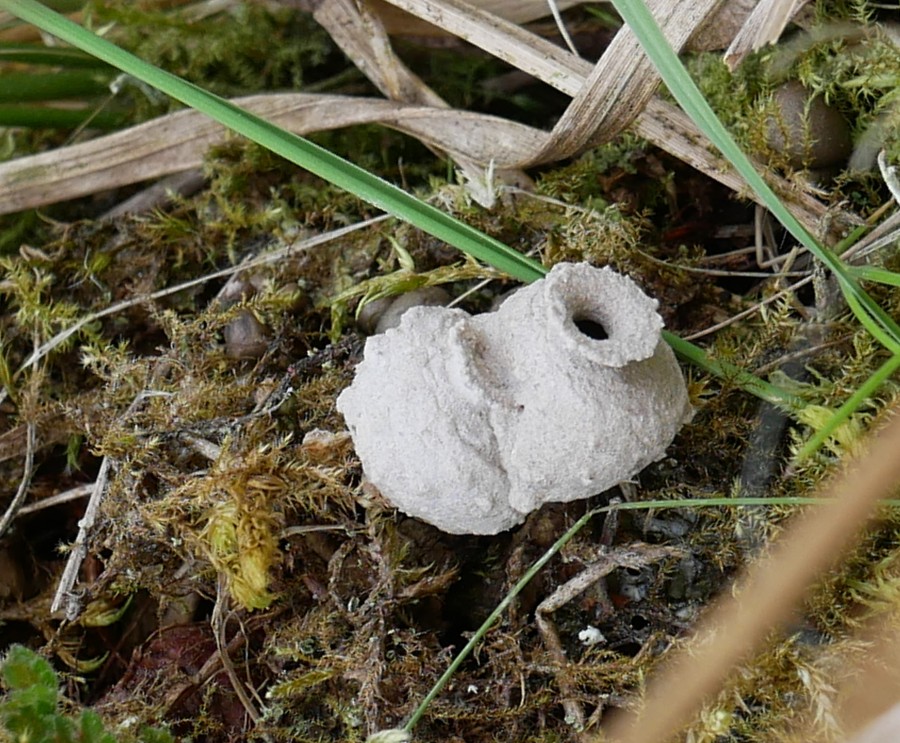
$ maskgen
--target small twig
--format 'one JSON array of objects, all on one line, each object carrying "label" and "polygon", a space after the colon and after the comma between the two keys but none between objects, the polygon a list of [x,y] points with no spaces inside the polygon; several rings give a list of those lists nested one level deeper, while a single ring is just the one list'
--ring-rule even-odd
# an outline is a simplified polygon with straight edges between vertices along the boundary
[{"label": "small twig", "polygon": [[[635,252],[650,261],[674,271],[682,271],[717,277],[754,278],[769,279],[775,277],[787,276],[792,277],[808,275],[808,271],[781,272],[777,273],[765,271],[734,271],[719,269],[712,269],[676,264],[656,257],[638,248],[632,248]],[[761,267],[768,268],[790,258],[792,254],[787,254],[762,263]],[[750,252],[757,252],[757,248],[753,247]]]},{"label": "small twig", "polygon": [[36,441],[36,425],[32,422],[27,423],[27,438],[24,471],[17,491],[5,513],[0,521],[0,538],[6,532],[20,508],[28,492],[34,471],[34,453]]},{"label": "small twig", "polygon": [[285,539],[291,536],[326,531],[348,531],[346,527],[342,525],[298,525],[284,528],[280,534],[280,538]]},{"label": "small twig", "polygon": [[220,573],[217,588],[217,596],[211,622],[220,661],[233,689],[251,720],[255,724],[260,720],[260,714],[247,692],[242,681],[238,676],[235,668],[227,649],[227,644],[225,634],[227,619],[225,615],[228,608],[228,594],[225,576]]},{"label": "small twig", "polygon": [[[699,262],[705,264],[709,264],[727,262],[734,258],[755,253],[757,248],[754,244],[749,246],[711,255],[705,255],[699,258]],[[734,227],[745,227],[745,225],[738,225]],[[720,235],[715,236],[720,237]]]},{"label": "small twig", "polygon": [[61,492],[57,494],[43,499],[37,502],[24,506],[18,510],[17,516],[22,516],[76,500],[89,496],[95,487],[95,483],[88,483]]},{"label": "small twig", "polygon": [[[79,615],[81,608],[80,598],[72,591],[78,576],[81,565],[87,554],[87,543],[107,488],[111,460],[109,456],[104,456],[84,514],[79,523],[79,531],[70,553],[51,605],[51,614],[63,609],[67,620],[72,621]],[[145,390],[136,396],[125,412],[123,417],[127,419],[144,400],[155,395],[153,390]],[[164,363],[157,366],[153,373],[154,381],[169,369],[169,363]]]},{"label": "small twig", "polygon": [[[761,268],[769,268],[781,265],[780,276],[787,276],[790,265],[795,261],[798,256],[809,252],[808,248],[801,246],[795,246],[787,254],[780,254],[776,252],[774,231],[771,222],[767,217],[769,213],[763,205],[757,204],[754,211],[754,235],[757,265]],[[768,253],[768,259],[763,258],[763,252]]]},{"label": "small twig", "polygon": [[852,339],[853,334],[848,333],[829,341],[816,344],[816,345],[786,354],[769,363],[763,365],[755,369],[754,372],[757,376],[763,376],[767,374],[771,371],[782,366],[816,354],[826,349],[834,347],[846,342]]},{"label": "small twig", "polygon": [[793,284],[765,299],[755,304],[751,307],[721,322],[690,335],[683,338],[686,341],[692,341],[705,336],[722,329],[744,318],[757,312],[764,306],[776,301],[781,298],[789,295],[799,288],[809,283],[813,280],[814,276],[807,276],[807,277]]},{"label": "small twig", "polygon": [[87,542],[94,525],[107,486],[111,461],[108,456],[103,458],[102,463],[83,517],[79,522],[79,531],[75,541],[71,548],[68,560],[61,577],[51,607],[51,614],[63,609],[67,620],[74,621],[80,612],[81,606],[80,598],[72,592],[82,563],[87,554]]}]

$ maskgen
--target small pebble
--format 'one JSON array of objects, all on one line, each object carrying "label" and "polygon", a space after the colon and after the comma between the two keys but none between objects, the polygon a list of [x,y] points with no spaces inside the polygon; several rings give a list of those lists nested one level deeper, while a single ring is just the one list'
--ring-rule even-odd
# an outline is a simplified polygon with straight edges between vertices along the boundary
[{"label": "small pebble", "polygon": [[584,646],[589,647],[600,643],[605,642],[605,638],[601,632],[595,627],[589,624],[585,629],[581,630],[578,635],[580,641]]},{"label": "small pebble", "polygon": [[228,281],[222,288],[216,298],[220,307],[227,308],[232,306],[243,300],[247,300],[255,294],[256,290],[252,283],[246,280],[241,275],[236,275],[231,277]]},{"label": "small pebble", "polygon": [[822,169],[844,164],[852,151],[852,140],[849,127],[842,115],[819,95],[812,97],[810,91],[797,81],[790,81],[777,88],[773,97],[774,111],[768,122],[766,139],[770,147],[785,155],[790,165],[795,168]]},{"label": "small pebble", "polygon": [[224,329],[226,355],[233,359],[253,359],[261,357],[268,347],[270,342],[268,330],[250,310],[242,310]]},{"label": "small pebble", "polygon": [[376,333],[376,325],[383,314],[388,310],[397,297],[383,297],[366,303],[360,310],[356,319],[357,325],[361,331],[367,335],[372,335]]},{"label": "small pebble", "polygon": [[409,309],[416,306],[445,306],[451,301],[451,296],[443,289],[439,287],[426,287],[405,293],[397,297],[387,297],[375,300],[364,306],[356,320],[361,330],[370,335],[383,333],[387,330],[399,326],[403,314]]}]

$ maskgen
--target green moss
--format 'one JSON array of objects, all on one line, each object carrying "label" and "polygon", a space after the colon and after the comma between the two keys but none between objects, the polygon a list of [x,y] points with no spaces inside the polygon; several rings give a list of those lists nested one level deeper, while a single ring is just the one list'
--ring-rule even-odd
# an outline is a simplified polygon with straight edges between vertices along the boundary
[{"label": "green moss", "polygon": [[243,93],[282,90],[299,90],[332,74],[336,66],[344,66],[327,34],[309,15],[285,8],[276,9],[256,3],[233,3],[223,12],[197,18],[179,10],[155,10],[132,2],[93,2],[89,5],[88,16],[94,26],[113,24],[117,42],[147,61],[220,94],[231,96]]}]

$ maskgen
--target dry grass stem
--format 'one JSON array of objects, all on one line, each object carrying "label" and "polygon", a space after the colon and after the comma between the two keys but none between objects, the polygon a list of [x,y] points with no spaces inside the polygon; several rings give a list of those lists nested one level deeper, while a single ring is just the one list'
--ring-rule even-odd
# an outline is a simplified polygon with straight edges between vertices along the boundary
[{"label": "dry grass stem", "polygon": [[74,620],[82,610],[81,598],[73,590],[82,564],[88,553],[88,543],[104,497],[109,479],[111,461],[109,457],[104,457],[83,516],[79,522],[79,530],[75,540],[70,548],[67,562],[59,581],[50,609],[51,614],[63,610],[67,619]]},{"label": "dry grass stem", "polygon": [[[314,16],[352,61],[389,100],[410,104],[449,110],[450,106],[407,67],[394,53],[388,34],[378,16],[364,3],[359,3],[354,0],[333,0],[319,6]],[[449,151],[470,184],[481,184],[484,179],[484,164],[493,160],[471,155],[457,138]],[[489,183],[482,188],[476,188],[476,199],[487,207],[494,205]],[[520,172],[506,172],[503,179],[512,182],[526,182],[527,176]],[[418,137],[424,142],[439,150],[443,149],[438,141],[431,139],[426,131]]]},{"label": "dry grass stem", "polygon": [[[103,137],[0,164],[0,213],[10,213],[83,196],[103,190],[151,179],[200,166],[209,147],[223,142],[230,136],[225,128],[193,110],[184,110]],[[499,117],[439,108],[407,105],[383,100],[297,93],[289,94],[257,95],[234,99],[235,104],[295,133],[301,134],[368,123],[378,123],[394,128],[451,153],[459,152],[462,142],[467,156],[488,163],[492,158],[500,162],[517,162],[523,143],[532,147],[541,135],[540,131]]]},{"label": "dry grass stem", "polygon": [[897,632],[896,606],[893,615],[873,621],[859,633],[866,650],[852,664],[846,675],[850,679],[838,688],[837,698],[837,718],[848,737],[860,731],[898,702],[900,698],[900,637]]},{"label": "dry grass stem", "polygon": [[[524,24],[546,16],[551,12],[547,0],[476,0],[470,4],[481,10],[517,24]],[[389,33],[395,35],[446,35],[446,31],[439,27],[423,21],[390,5],[386,0],[367,0],[367,4],[377,13]],[[585,0],[554,0],[553,5],[560,11],[582,4]]]},{"label": "dry grass stem", "polygon": [[685,336],[685,340],[692,341],[712,334],[756,313],[766,306],[786,297],[793,295],[796,291],[814,280],[814,276],[808,276],[758,302],[746,309],[724,320],[689,335]]},{"label": "dry grass stem", "polygon": [[88,483],[64,491],[31,504],[26,505],[19,509],[17,513],[18,516],[30,514],[89,496],[94,491],[95,483]]}]

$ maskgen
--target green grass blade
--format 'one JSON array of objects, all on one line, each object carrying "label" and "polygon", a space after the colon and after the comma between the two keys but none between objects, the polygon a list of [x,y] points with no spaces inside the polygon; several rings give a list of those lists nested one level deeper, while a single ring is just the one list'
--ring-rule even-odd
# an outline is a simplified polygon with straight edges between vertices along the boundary
[{"label": "green grass blade", "polygon": [[92,97],[110,94],[108,82],[98,78],[103,76],[91,71],[57,71],[37,74],[12,72],[0,73],[0,103],[22,103]]},{"label": "green grass blade", "polygon": [[851,309],[871,335],[875,338],[893,354],[900,354],[900,344],[896,343],[892,338],[885,333],[881,327],[872,321],[872,320],[859,304],[856,295],[849,294],[845,296],[848,304]]},{"label": "green grass blade", "polygon": [[28,106],[0,105],[0,127],[56,128],[73,129],[86,124],[92,128],[107,130],[120,127],[126,123],[126,118],[122,115],[85,109],[67,109],[44,106]]},{"label": "green grass blade", "polygon": [[866,315],[881,329],[880,337],[891,337],[894,346],[900,343],[900,326],[862,289],[837,256],[820,244],[800,223],[784,205],[758,172],[713,111],[668,43],[643,0],[612,0],[613,5],[635,34],[673,96],[709,139],[723,154],[786,229],[803,245],[809,249],[838,279],[844,295],[855,298],[854,310]]},{"label": "green grass blade", "polygon": [[870,281],[896,287],[900,287],[900,274],[883,268],[872,266],[848,266],[847,268],[855,278],[859,280]]},{"label": "green grass blade", "polygon": [[7,43],[0,43],[0,62],[13,62],[25,64],[54,66],[69,69],[81,68],[98,69],[108,69],[107,65],[96,58],[79,50],[62,47],[49,47],[37,44]]},{"label": "green grass blade", "polygon": [[0,7],[169,95],[173,98],[206,114],[234,131],[247,137],[277,154],[374,205],[453,245],[476,258],[488,262],[510,275],[527,282],[539,278],[546,272],[542,266],[511,248],[410,195],[393,185],[298,136],[283,130],[219,97],[149,64],[32,0],[0,0]]},{"label": "green grass blade", "polygon": [[900,368],[900,355],[893,355],[847,399],[828,421],[825,425],[814,434],[794,457],[794,462],[799,462],[817,451],[838,428],[846,420],[859,408],[861,404],[874,395],[878,388]]}]

